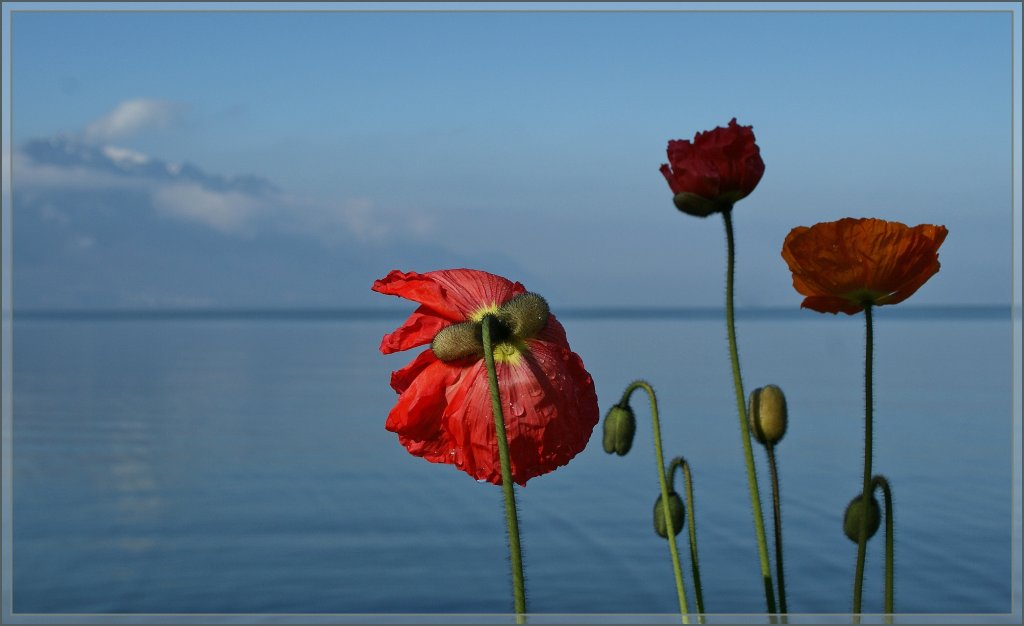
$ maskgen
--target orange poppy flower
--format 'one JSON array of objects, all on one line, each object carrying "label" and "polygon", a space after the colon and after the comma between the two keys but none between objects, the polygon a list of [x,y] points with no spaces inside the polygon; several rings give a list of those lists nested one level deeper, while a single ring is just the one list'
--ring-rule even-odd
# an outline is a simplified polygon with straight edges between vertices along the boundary
[{"label": "orange poppy flower", "polygon": [[782,255],[793,274],[793,287],[805,297],[800,307],[821,312],[855,314],[869,305],[886,305],[900,303],[911,295],[939,270],[938,251],[948,232],[944,226],[922,225],[911,227],[901,223],[869,218],[861,219],[845,218],[838,221],[794,228],[785,239]]},{"label": "orange poppy flower", "polygon": [[[486,272],[466,269],[453,269],[423,273],[393,271],[373,284],[372,290],[421,303],[401,327],[383,337],[380,349],[385,355],[431,343],[410,364],[392,373],[391,386],[400,395],[384,426],[396,434],[408,451],[431,462],[451,464],[479,480],[500,484],[502,479],[487,374],[477,327],[484,315],[511,315],[511,324],[498,327],[499,342],[494,347],[496,372],[503,406],[513,481],[523,486],[528,480],[564,465],[584,449],[598,420],[598,405],[593,381],[578,355],[571,350],[564,329],[539,296],[528,294],[522,284]],[[526,307],[516,313],[515,306]]]}]

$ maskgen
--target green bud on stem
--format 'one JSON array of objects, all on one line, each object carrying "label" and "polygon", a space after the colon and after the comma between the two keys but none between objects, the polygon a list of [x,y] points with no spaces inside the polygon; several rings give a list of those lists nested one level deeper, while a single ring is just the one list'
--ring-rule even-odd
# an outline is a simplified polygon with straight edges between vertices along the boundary
[{"label": "green bud on stem", "polygon": [[775,385],[768,385],[757,389],[750,393],[748,416],[750,430],[755,439],[762,444],[777,444],[785,434],[788,420],[788,416],[786,400],[781,388]]},{"label": "green bud on stem", "polygon": [[609,410],[603,425],[603,449],[610,454],[614,453],[623,456],[628,453],[632,445],[636,429],[636,421],[635,416],[630,406],[623,406],[616,404]]},{"label": "green bud on stem", "polygon": [[[678,535],[682,530],[685,520],[685,506],[680,496],[674,490],[669,492],[669,514],[671,519],[673,535]],[[666,530],[662,497],[659,495],[655,503],[653,513],[653,519],[655,531],[661,538],[668,538]]]},{"label": "green bud on stem", "polygon": [[[854,543],[859,543],[863,521],[863,503],[862,496],[858,495],[851,500],[847,507],[844,515],[843,530],[845,535]],[[877,500],[872,496],[869,501],[868,512],[868,539],[874,536],[880,526],[881,520],[880,508]]]}]

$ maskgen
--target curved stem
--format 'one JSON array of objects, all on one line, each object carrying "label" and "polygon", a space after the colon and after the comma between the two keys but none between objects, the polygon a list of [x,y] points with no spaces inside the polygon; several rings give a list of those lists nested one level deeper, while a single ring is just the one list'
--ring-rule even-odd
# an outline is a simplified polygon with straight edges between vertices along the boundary
[{"label": "curved stem", "polygon": [[883,491],[884,503],[885,527],[885,588],[884,611],[888,617],[894,613],[894,576],[893,565],[894,561],[893,510],[893,503],[890,485],[883,475],[874,475],[872,483],[872,492],[879,488]]},{"label": "curved stem", "polygon": [[686,497],[686,509],[690,549],[691,567],[694,581],[696,602],[698,614],[702,615],[705,611],[704,607],[697,549],[697,542],[695,526],[695,514],[694,499],[691,470],[686,460],[681,457],[677,457],[670,463],[669,474],[670,487],[674,477],[674,470],[679,467],[683,473]]},{"label": "curved stem", "polygon": [[733,300],[734,288],[735,245],[731,215],[731,208],[722,211],[725,226],[727,241],[726,312],[728,339],[742,442],[744,453],[761,572],[764,583],[768,614],[776,614],[776,607],[769,563],[763,518],[746,412],[746,405],[740,369],[735,329]]},{"label": "curved stem", "polygon": [[508,445],[494,359],[491,337],[491,325],[493,316],[485,315],[481,323],[485,365],[487,370],[498,447],[505,507],[505,513],[508,532],[509,548],[512,571],[514,602],[517,623],[522,623],[526,609],[525,590],[516,505]]},{"label": "curved stem", "polygon": [[660,429],[660,423],[656,398],[653,388],[646,381],[635,381],[626,388],[620,405],[627,406],[632,392],[641,387],[648,395],[651,408],[656,461],[658,466],[658,472],[665,525],[674,574],[681,615],[684,622],[688,620],[688,608],[682,573],[669,506],[669,489],[665,469]]},{"label": "curved stem", "polygon": [[854,585],[853,613],[858,615],[861,611],[861,602],[869,517],[868,513],[871,495],[872,435],[873,415],[873,396],[872,383],[873,361],[873,329],[871,304],[867,303],[864,307],[866,335],[865,347],[865,430],[863,484],[862,499],[862,528],[859,536]]},{"label": "curved stem", "polygon": [[765,447],[767,454],[772,488],[775,552],[776,577],[778,583],[779,611],[784,614],[788,613],[785,588],[781,523],[781,514],[780,491],[777,467],[773,443],[767,443]]}]

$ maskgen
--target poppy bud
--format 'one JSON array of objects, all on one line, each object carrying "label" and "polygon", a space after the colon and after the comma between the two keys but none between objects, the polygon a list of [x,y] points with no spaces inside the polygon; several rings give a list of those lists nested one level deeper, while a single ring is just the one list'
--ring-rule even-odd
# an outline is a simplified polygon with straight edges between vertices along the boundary
[{"label": "poppy bud", "polygon": [[521,340],[529,339],[536,336],[546,325],[550,312],[549,308],[544,298],[536,294],[528,292],[514,297],[500,307],[497,313],[498,319],[507,326],[513,336]]},{"label": "poppy bud", "polygon": [[636,422],[634,414],[630,406],[623,406],[616,404],[609,411],[605,419],[603,427],[603,445],[605,452],[617,454],[623,456],[628,453],[632,445],[636,429]]},{"label": "poppy bud", "polygon": [[701,217],[706,217],[717,211],[721,210],[721,207],[714,201],[696,194],[688,192],[681,192],[674,195],[673,201],[677,209],[690,215]]},{"label": "poppy bud", "polygon": [[788,419],[786,400],[781,388],[775,385],[767,385],[767,386],[755,389],[750,395],[749,401],[748,418],[751,432],[759,443],[773,445],[779,442],[785,433]]},{"label": "poppy bud", "polygon": [[468,321],[451,325],[444,328],[436,334],[431,344],[431,348],[438,359],[447,362],[470,356],[483,356],[482,330],[479,322]]},{"label": "poppy bud", "polygon": [[[862,512],[864,508],[861,495],[857,495],[847,506],[844,516],[843,530],[846,536],[855,543],[859,542],[863,521]],[[876,533],[880,526],[881,518],[879,505],[876,499],[872,496],[869,501],[868,512],[868,540]]]},{"label": "poppy bud", "polygon": [[[680,496],[674,491],[670,491],[669,496],[669,513],[672,525],[673,535],[678,535],[683,528],[685,515],[685,506]],[[663,506],[662,505],[662,498],[659,494],[654,506],[653,517],[655,531],[661,538],[667,538]]]}]

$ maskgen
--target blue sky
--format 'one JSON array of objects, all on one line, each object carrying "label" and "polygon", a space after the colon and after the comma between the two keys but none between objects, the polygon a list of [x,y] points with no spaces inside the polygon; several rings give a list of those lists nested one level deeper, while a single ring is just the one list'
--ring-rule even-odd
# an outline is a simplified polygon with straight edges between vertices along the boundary
[{"label": "blue sky", "polygon": [[[945,224],[951,232],[940,253],[943,269],[910,301],[919,304],[989,304],[1010,302],[1013,258],[1013,182],[1013,92],[1013,4],[969,5],[986,11],[863,11],[856,12],[735,10],[745,5],[702,5],[717,11],[376,11],[220,11],[152,11],[67,10],[25,11],[38,5],[10,3],[11,126],[14,202],[14,295],[19,306],[336,306],[381,304],[367,287],[391,268],[421,271],[467,265],[509,275],[561,305],[719,306],[725,265],[722,221],[678,214],[659,171],[667,142],[737,120],[753,126],[767,169],[759,188],[735,208],[738,251],[738,304],[785,307],[800,304],[778,250],[791,227],[850,216]],[[190,163],[208,178],[160,180],[138,171],[105,174],[88,163],[41,164],[18,154],[29,142],[59,138],[121,162],[142,159],[175,169]],[[210,187],[209,179],[264,178],[264,191]]]}]

